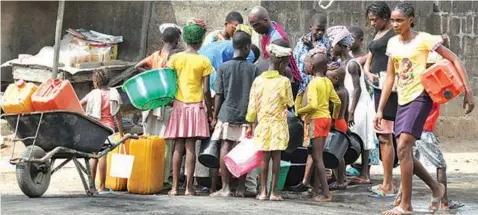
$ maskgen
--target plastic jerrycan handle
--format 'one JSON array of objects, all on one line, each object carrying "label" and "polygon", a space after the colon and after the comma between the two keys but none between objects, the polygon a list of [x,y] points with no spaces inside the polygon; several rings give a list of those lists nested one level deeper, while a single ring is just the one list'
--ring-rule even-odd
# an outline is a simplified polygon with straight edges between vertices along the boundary
[{"label": "plastic jerrycan handle", "polygon": [[45,93],[45,95],[53,94],[58,88],[61,84],[62,83],[61,79],[54,79],[52,83],[50,85]]},{"label": "plastic jerrycan handle", "polygon": [[15,82],[15,85],[19,88],[21,88],[25,86],[26,84],[24,80],[23,79],[19,79],[19,80]]}]

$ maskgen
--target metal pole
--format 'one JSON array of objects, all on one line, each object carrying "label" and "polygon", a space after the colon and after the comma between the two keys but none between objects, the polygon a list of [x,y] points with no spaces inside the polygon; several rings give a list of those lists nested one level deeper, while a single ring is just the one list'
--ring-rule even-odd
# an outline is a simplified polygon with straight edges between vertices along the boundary
[{"label": "metal pole", "polygon": [[59,55],[60,48],[60,44],[62,29],[62,25],[64,13],[64,8],[65,2],[64,0],[60,0],[59,3],[57,17],[56,28],[55,35],[54,54],[53,64],[52,71],[52,78],[57,78],[58,71]]}]

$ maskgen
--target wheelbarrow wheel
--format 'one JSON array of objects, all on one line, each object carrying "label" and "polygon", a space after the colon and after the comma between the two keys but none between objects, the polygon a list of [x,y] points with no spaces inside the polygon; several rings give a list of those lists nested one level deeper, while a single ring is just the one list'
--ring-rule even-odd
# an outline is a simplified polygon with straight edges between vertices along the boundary
[{"label": "wheelbarrow wheel", "polygon": [[[16,175],[18,184],[22,192],[26,195],[31,198],[41,197],[46,191],[48,189],[51,177],[50,167],[49,164],[45,164],[28,162],[22,162],[16,165]],[[21,153],[21,158],[27,159],[30,155],[31,152],[31,158],[36,158],[38,159],[43,157],[47,154],[43,149],[37,146],[29,146]]]}]

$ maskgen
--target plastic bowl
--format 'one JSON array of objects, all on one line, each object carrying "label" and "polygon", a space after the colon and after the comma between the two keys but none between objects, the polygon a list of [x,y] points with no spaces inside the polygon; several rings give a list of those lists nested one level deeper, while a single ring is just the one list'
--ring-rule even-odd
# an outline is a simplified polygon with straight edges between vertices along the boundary
[{"label": "plastic bowl", "polygon": [[177,86],[176,73],[173,69],[167,68],[159,69],[146,71],[131,78],[126,81],[123,85],[123,91],[125,91],[134,107],[143,110],[149,110],[164,106],[172,101],[175,97],[177,90]]}]

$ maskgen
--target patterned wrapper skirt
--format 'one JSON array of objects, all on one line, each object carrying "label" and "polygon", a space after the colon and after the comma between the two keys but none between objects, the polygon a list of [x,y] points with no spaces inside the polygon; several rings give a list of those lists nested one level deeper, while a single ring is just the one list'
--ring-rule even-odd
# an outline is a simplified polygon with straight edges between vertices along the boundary
[{"label": "patterned wrapper skirt", "polygon": [[173,101],[173,108],[168,124],[164,133],[164,139],[189,138],[206,138],[210,136],[209,126],[203,102],[193,103],[187,104],[177,100]]}]

